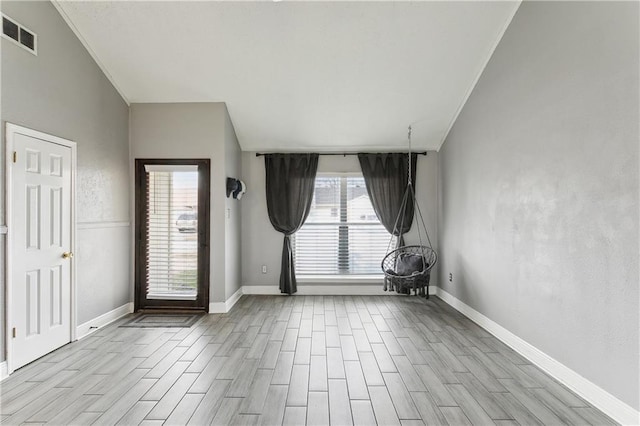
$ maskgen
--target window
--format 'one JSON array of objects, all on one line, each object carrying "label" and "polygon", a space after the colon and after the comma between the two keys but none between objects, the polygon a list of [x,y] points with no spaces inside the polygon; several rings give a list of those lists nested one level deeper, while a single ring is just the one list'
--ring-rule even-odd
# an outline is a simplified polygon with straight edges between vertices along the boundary
[{"label": "window", "polygon": [[365,185],[364,178],[360,175],[321,175],[316,178],[314,194],[310,213],[304,225],[295,235],[293,240],[296,275],[300,276],[309,275],[381,275],[381,262],[387,251],[390,235],[379,221],[371,204]]},{"label": "window", "polygon": [[196,234],[198,202],[198,166],[169,166],[147,165],[146,170],[148,174],[148,201],[150,208],[147,217],[147,299],[171,298],[195,300],[197,295],[198,239]]}]

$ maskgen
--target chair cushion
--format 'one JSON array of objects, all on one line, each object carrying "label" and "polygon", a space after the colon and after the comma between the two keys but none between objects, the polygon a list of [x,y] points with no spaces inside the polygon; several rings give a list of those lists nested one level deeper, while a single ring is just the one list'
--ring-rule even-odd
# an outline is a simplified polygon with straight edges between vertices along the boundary
[{"label": "chair cushion", "polygon": [[425,269],[429,266],[425,259],[424,264],[423,263],[423,256],[419,254],[415,253],[405,253],[398,256],[396,267],[396,274],[402,276],[406,276],[423,271],[423,266]]}]

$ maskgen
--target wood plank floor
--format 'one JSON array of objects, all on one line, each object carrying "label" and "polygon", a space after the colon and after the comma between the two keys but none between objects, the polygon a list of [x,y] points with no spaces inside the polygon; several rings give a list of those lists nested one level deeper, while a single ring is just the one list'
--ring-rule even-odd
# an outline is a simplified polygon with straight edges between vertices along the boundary
[{"label": "wood plank floor", "polygon": [[120,321],[62,348],[21,369],[0,384],[0,418],[3,424],[70,424],[177,425],[181,424],[262,425],[424,425],[511,425],[610,424],[614,422],[436,297],[427,300],[415,297],[391,296],[243,296],[229,314],[211,314],[190,328],[118,328]]}]

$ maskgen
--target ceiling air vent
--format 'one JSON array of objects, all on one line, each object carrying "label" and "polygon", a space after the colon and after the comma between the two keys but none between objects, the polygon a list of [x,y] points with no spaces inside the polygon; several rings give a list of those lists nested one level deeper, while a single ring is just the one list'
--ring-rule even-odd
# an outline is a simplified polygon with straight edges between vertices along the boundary
[{"label": "ceiling air vent", "polygon": [[34,54],[37,55],[37,35],[12,19],[2,14],[3,37],[17,45]]}]

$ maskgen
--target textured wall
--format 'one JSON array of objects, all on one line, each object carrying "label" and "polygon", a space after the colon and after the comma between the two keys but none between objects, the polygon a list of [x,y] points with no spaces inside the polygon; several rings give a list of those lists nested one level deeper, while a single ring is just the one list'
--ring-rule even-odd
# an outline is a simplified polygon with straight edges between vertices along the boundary
[{"label": "textured wall", "polygon": [[[77,233],[78,309],[78,325],[129,302],[129,280],[127,275],[118,273],[94,274],[94,270],[117,271],[129,269],[129,245],[119,234],[126,231],[129,219],[128,107],[50,2],[2,1],[1,11],[38,34],[38,56],[33,55],[2,38],[2,96],[1,100],[2,138],[4,138],[4,124],[9,122],[75,141],[78,149],[77,220],[82,227]],[[1,175],[0,194],[4,201],[4,147],[0,152]],[[98,244],[103,244],[108,250],[93,249]],[[5,204],[0,202],[3,222]],[[115,221],[121,229],[103,227],[113,226]],[[4,282],[0,293],[4,294]],[[101,240],[95,241],[98,233]]]},{"label": "textured wall", "polygon": [[[255,157],[255,152],[242,152],[242,167],[244,179],[248,187],[248,192],[242,200],[242,285],[279,286],[279,281],[283,238],[282,234],[275,231],[268,218],[266,202],[264,157]],[[437,186],[438,152],[429,152],[428,156],[418,156],[416,193],[433,246],[437,246]],[[361,172],[357,156],[319,156],[318,173],[338,172],[336,173]],[[412,230],[406,237],[406,244],[418,243],[415,221]],[[435,284],[437,280],[437,269],[433,271],[431,284]],[[267,274],[262,274],[261,269],[262,265],[267,265]],[[374,285],[382,285],[382,279]],[[307,282],[298,282],[305,284],[315,284]]]},{"label": "textured wall", "polygon": [[[79,317],[78,324],[84,323],[102,314],[133,300],[130,294],[130,287],[129,266],[132,261],[129,250],[130,232],[130,226],[93,226],[88,228],[78,229],[78,235],[77,260],[79,265],[85,265],[78,269],[78,283],[98,283],[102,286],[99,290],[93,286],[83,285],[78,287],[78,297],[80,312],[85,313]],[[123,285],[114,285],[110,283],[123,283]],[[100,297],[95,297],[97,292]]]},{"label": "textured wall", "polygon": [[131,167],[134,168],[134,158],[211,158],[211,189],[210,278],[210,302],[224,302],[226,298],[226,245],[225,241],[226,221],[226,177],[225,130],[228,115],[224,103],[177,103],[173,104],[132,104],[130,124],[131,128]]},{"label": "textured wall", "polygon": [[[639,375],[639,304],[638,103],[638,2],[524,2],[520,7],[440,152],[441,206],[440,215],[441,285],[446,291],[636,409],[639,405],[638,379]],[[452,271],[453,283],[444,278]]]}]

